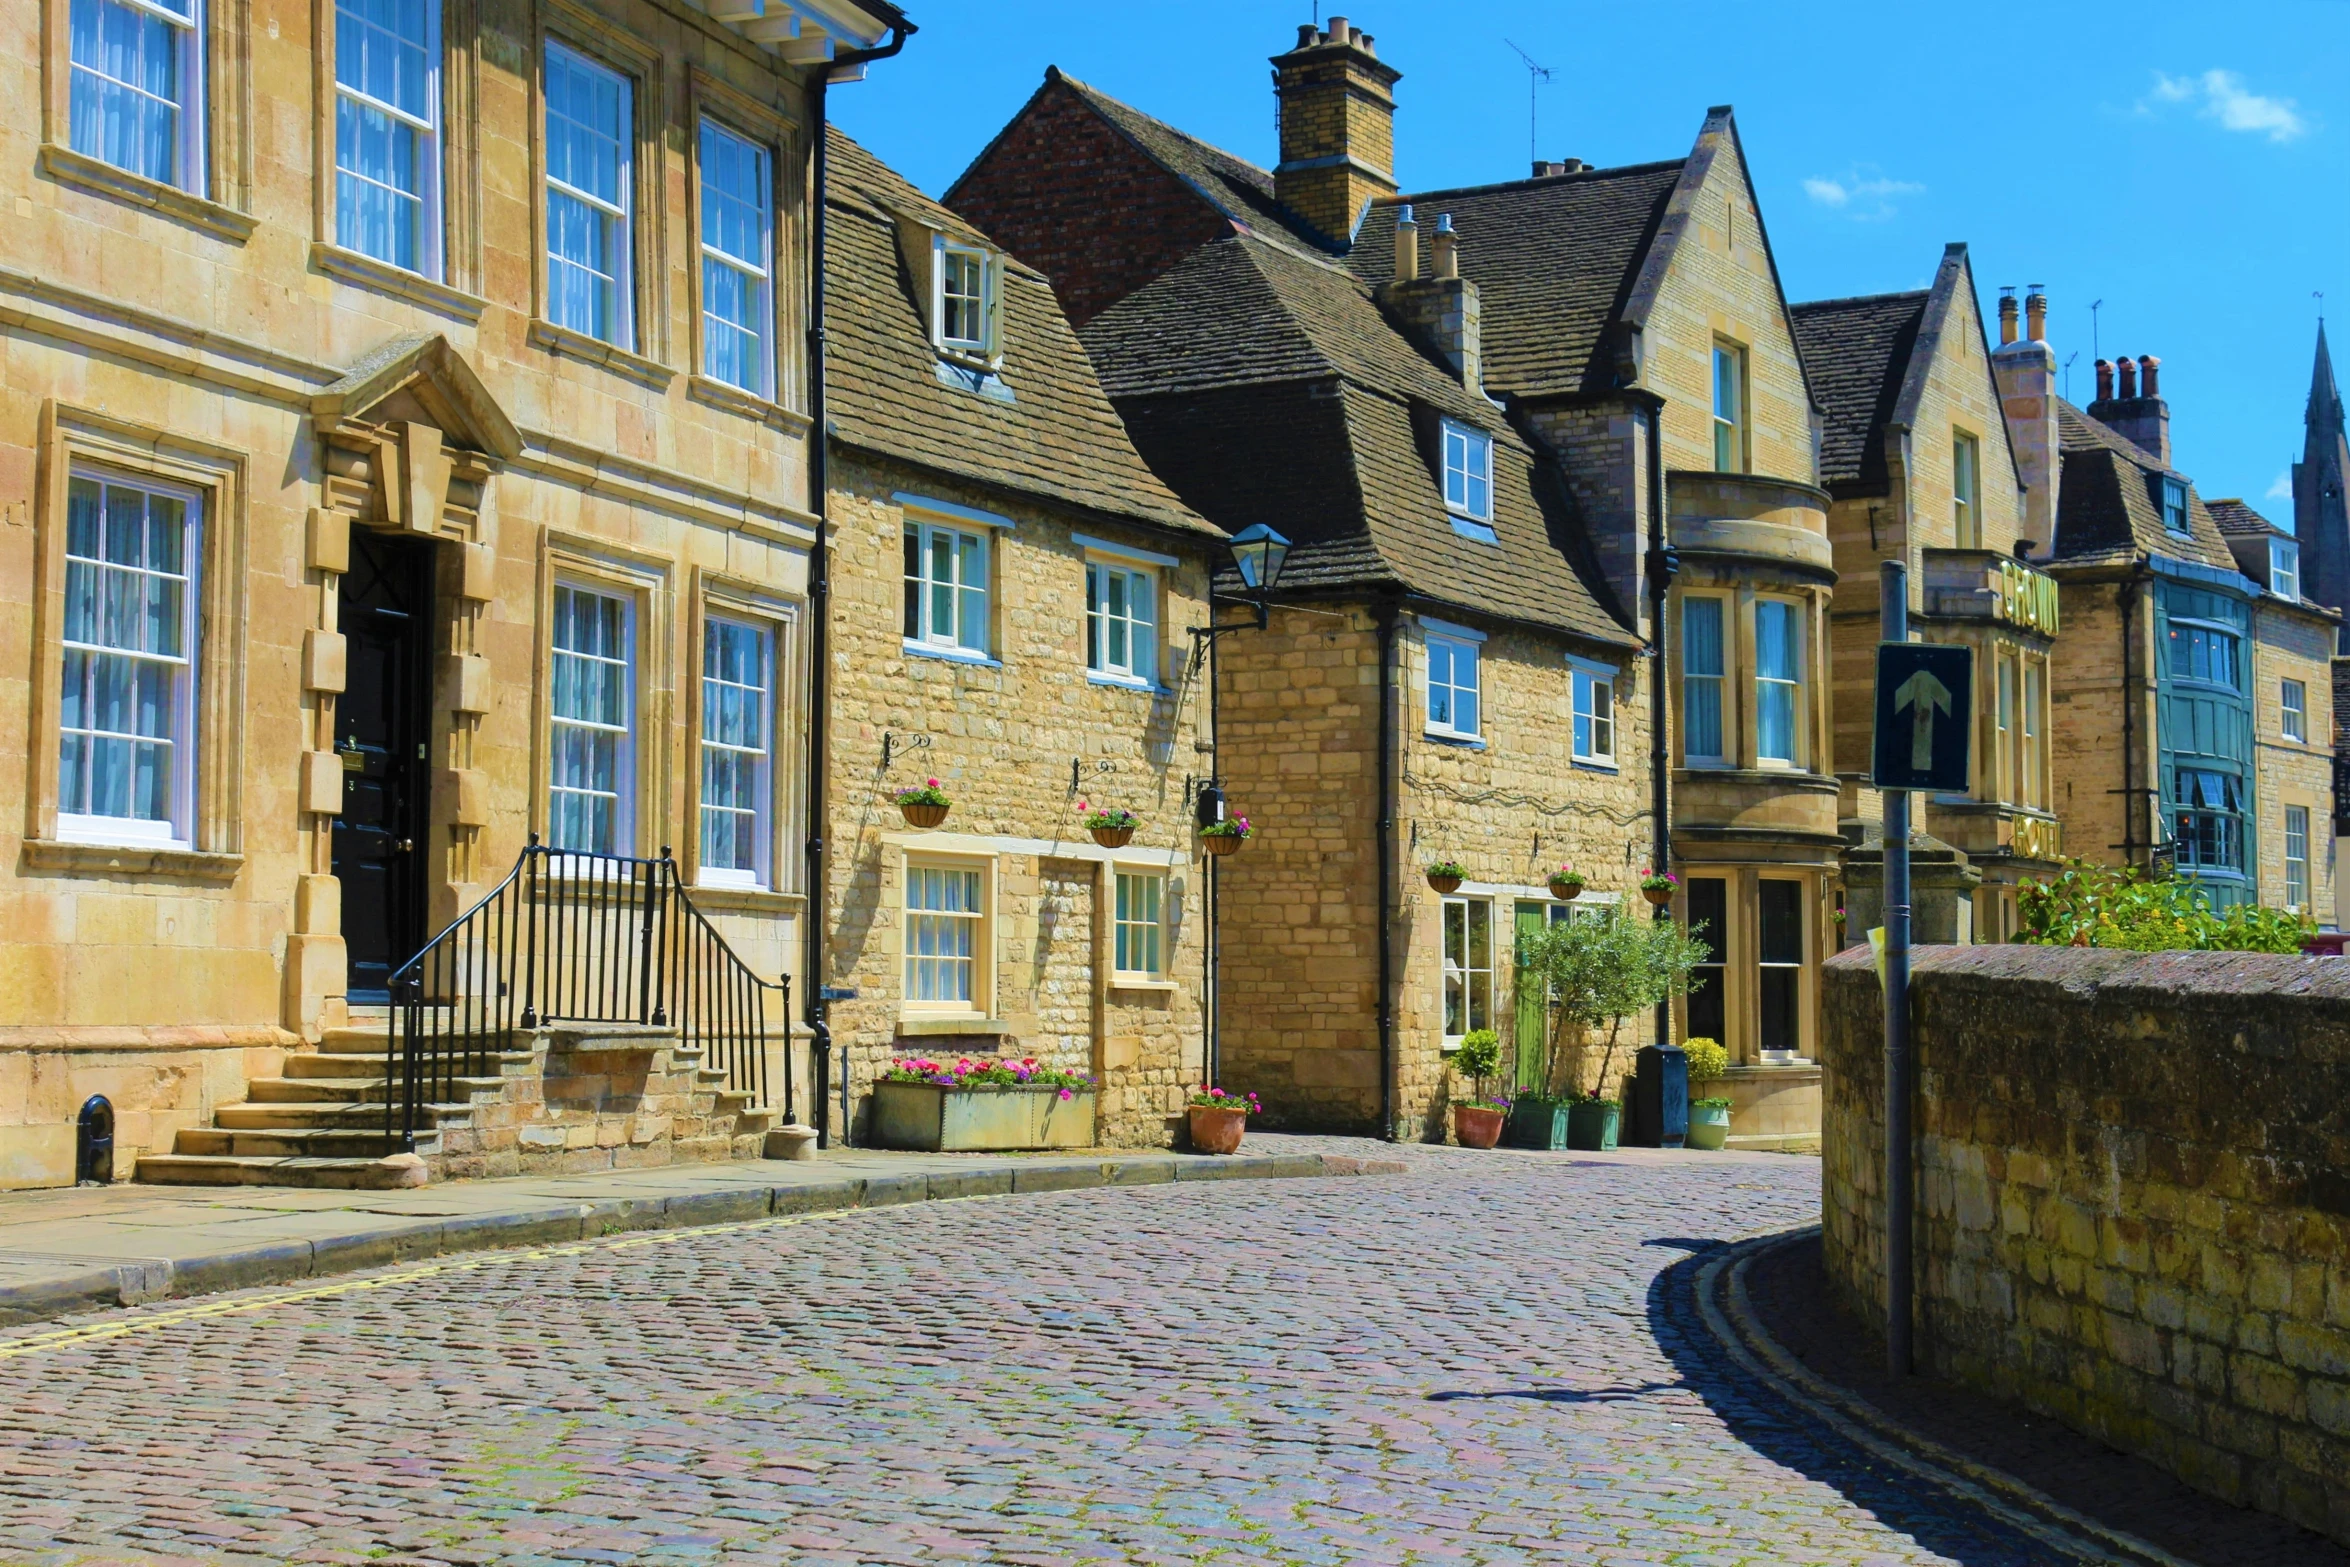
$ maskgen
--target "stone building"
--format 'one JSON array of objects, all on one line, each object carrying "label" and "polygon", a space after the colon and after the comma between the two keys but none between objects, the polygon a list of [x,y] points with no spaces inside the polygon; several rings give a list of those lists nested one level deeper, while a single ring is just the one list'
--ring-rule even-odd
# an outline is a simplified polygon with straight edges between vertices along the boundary
[{"label": "stone building", "polygon": [[[1479,287],[1486,343],[1484,385],[1556,471],[1607,602],[1663,656],[1657,769],[1670,822],[1670,867],[1684,882],[1676,913],[1702,930],[1717,954],[1677,1013],[1683,1034],[1718,1037],[1732,1053],[1733,1140],[1750,1145],[1816,1131],[1818,1076],[1812,1061],[1819,963],[1830,949],[1841,849],[1833,757],[1828,605],[1836,577],[1817,459],[1820,419],[1732,113],[1710,109],[1686,157],[1604,170],[1572,160],[1538,165],[1530,179],[1374,201],[1348,259],[1366,282],[1393,268],[1403,205],[1458,232],[1462,272]],[[1656,551],[1669,542],[1679,574],[1663,580]]]},{"label": "stone building", "polygon": [[1870,785],[1876,647],[1881,639],[1879,565],[1893,559],[1906,565],[1912,639],[1972,647],[1976,667],[1972,786],[1964,795],[1926,797],[1913,817],[1913,907],[1919,940],[2004,940],[2017,929],[2016,886],[2060,869],[2061,828],[2051,807],[2048,747],[2049,656],[2059,626],[2055,582],[2023,562],[2048,539],[2034,530],[2029,494],[2011,442],[2002,381],[2054,374],[2043,336],[2044,298],[2032,296],[2028,338],[2020,331],[2013,294],[2001,299],[2000,348],[1989,344],[1965,245],[1952,244],[1927,290],[1798,304],[1794,314],[1807,365],[1827,413],[1821,456],[1838,577],[1831,622],[1836,693],[1835,749],[1847,842],[1847,944],[1881,922],[1882,810]]},{"label": "stone building", "polygon": [[[791,967],[802,871],[796,777],[809,550],[806,200],[821,80],[904,21],[884,0],[842,0],[796,18],[730,21],[671,0],[552,0],[536,9],[296,3],[182,8],[41,0],[8,23],[0,160],[12,217],[0,245],[0,516],[0,627],[0,874],[0,1185],[72,1182],[79,1108],[96,1095],[112,1101],[116,1171],[163,1149],[383,999],[392,970],[515,863],[529,833],[578,849],[651,857],[674,845],[696,896],[765,974]],[[750,722],[715,735],[702,679],[723,636]],[[740,799],[709,794],[713,745],[765,781]]]},{"label": "stone building", "polygon": [[[2339,612],[2350,613],[2350,436],[2321,318],[2314,357],[2311,388],[2305,409],[2304,456],[2292,469],[2293,512],[2292,535],[2298,550],[2302,592],[2309,598]],[[2332,807],[2335,839],[2350,835],[2350,659],[2338,636],[2331,682],[2337,696],[2335,709],[2342,731],[2336,739]]]},{"label": "stone building", "polygon": [[2057,400],[2059,465],[2049,475],[2056,525],[2052,556],[2034,563],[2060,583],[2062,628],[2052,659],[2051,750],[2055,802],[2071,854],[2108,864],[2167,865],[2198,878],[2221,908],[2249,901],[2325,913],[2334,907],[2331,837],[2332,665],[2340,614],[2302,596],[2296,543],[2237,500],[2207,505],[2172,460],[2168,405],[2160,390],[2160,360],[2147,356],[2096,363],[2098,397],[2084,410]]},{"label": "stone building", "polygon": [[[829,1008],[843,1125],[857,1139],[873,1078],[896,1056],[1020,1055],[1100,1077],[1099,1138],[1117,1144],[1167,1144],[1203,1072],[1207,884],[1192,828],[1195,785],[1208,774],[1208,697],[1192,631],[1209,620],[1208,585],[1226,541],[1144,466],[1044,278],[834,130],[828,190],[829,512],[832,540],[826,985],[854,994]],[[917,831],[902,819],[894,793],[936,777],[954,804],[944,826]],[[1099,847],[1080,821],[1084,804],[1133,810],[1143,825],[1125,847]]]},{"label": "stone building", "polygon": [[[1531,1080],[1542,1045],[1538,1005],[1519,1006],[1513,932],[1566,914],[1545,887],[1549,871],[1570,860],[1588,876],[1593,908],[1619,902],[1654,854],[1648,713],[1654,678],[1632,602],[1612,589],[1557,461],[1494,396],[1503,338],[1473,276],[1475,246],[1507,243],[1425,223],[1374,272],[1350,268],[1345,245],[1362,200],[1392,190],[1388,91],[1398,74],[1336,18],[1275,61],[1283,124],[1283,165],[1270,175],[1055,73],[950,191],[947,203],[1054,281],[1141,453],[1181,498],[1228,531],[1266,522],[1293,543],[1263,630],[1227,609],[1214,648],[1216,775],[1257,836],[1218,873],[1221,1081],[1262,1095],[1276,1124],[1444,1136],[1445,1054],[1481,1026],[1519,1037],[1518,1075]],[[1462,866],[1462,885],[1438,892],[1423,872],[1439,860]]]}]

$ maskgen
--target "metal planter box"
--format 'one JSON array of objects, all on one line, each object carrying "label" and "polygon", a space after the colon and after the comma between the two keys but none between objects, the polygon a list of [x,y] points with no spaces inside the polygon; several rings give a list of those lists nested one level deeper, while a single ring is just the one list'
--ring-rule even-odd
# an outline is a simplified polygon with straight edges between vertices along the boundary
[{"label": "metal planter box", "polygon": [[1059,1089],[993,1085],[953,1088],[927,1083],[884,1082],[875,1086],[869,1137],[875,1146],[914,1151],[994,1151],[1088,1147],[1094,1143],[1095,1094],[1081,1089],[1064,1100]]}]

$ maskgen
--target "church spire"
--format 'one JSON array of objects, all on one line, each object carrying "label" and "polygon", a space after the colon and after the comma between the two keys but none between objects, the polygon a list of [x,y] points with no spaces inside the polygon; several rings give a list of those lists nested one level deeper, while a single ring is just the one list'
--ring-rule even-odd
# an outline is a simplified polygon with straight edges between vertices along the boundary
[{"label": "church spire", "polygon": [[2322,316],[2319,322],[2311,390],[2304,421],[2311,432],[2319,434],[2341,432],[2344,428],[2343,406],[2332,369]]}]

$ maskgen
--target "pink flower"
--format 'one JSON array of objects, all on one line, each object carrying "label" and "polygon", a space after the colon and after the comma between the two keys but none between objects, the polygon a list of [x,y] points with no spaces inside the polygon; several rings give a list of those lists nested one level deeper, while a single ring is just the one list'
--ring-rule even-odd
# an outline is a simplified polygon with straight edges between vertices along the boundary
[{"label": "pink flower", "polygon": [[1060,1100],[1067,1101],[1073,1099],[1074,1095],[1071,1089],[1064,1086],[1059,1091],[1058,1096]]},{"label": "pink flower", "polygon": [[926,787],[935,789],[940,787],[939,780],[934,777],[926,779]]}]

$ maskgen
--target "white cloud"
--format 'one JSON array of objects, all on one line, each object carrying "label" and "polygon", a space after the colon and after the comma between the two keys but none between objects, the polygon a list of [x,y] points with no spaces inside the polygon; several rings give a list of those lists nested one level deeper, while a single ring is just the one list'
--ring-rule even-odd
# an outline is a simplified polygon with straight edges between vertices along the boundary
[{"label": "white cloud", "polygon": [[2248,91],[2241,77],[2230,71],[2212,68],[2196,76],[2172,77],[2157,71],[2152,98],[2166,104],[2197,104],[2199,117],[2212,120],[2228,131],[2265,135],[2271,142],[2290,142],[2309,131],[2309,123],[2294,99],[2266,96]]},{"label": "white cloud", "polygon": [[2265,500],[2289,502],[2294,498],[2290,470],[2281,472],[2268,488],[2264,496]]},{"label": "white cloud", "polygon": [[1838,177],[1807,176],[1801,183],[1807,196],[1819,205],[1859,221],[1881,221],[1897,214],[1895,199],[1924,193],[1923,184],[1886,178],[1872,169],[1855,168]]}]

